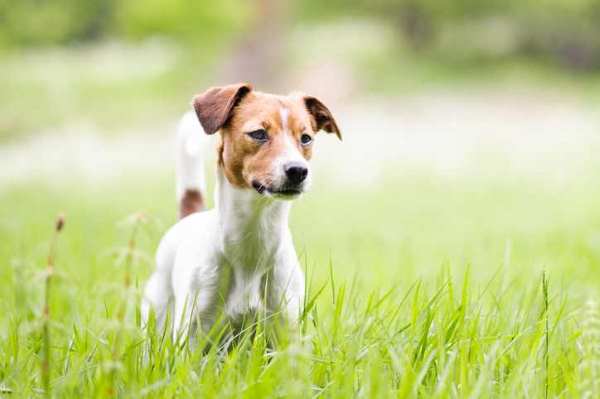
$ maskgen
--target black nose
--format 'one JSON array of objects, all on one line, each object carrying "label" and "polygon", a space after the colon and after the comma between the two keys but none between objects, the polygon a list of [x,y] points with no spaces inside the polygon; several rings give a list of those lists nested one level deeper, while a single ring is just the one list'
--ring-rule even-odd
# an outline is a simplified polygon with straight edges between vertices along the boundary
[{"label": "black nose", "polygon": [[308,174],[308,169],[300,163],[296,163],[292,162],[284,166],[285,173],[290,184],[298,185],[303,182],[306,178]]}]

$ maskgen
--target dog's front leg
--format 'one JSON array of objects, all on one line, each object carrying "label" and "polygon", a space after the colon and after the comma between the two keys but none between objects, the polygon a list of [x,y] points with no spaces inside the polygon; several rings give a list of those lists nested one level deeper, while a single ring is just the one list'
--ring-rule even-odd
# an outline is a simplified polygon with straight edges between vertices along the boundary
[{"label": "dog's front leg", "polygon": [[293,254],[289,254],[276,263],[267,277],[266,285],[267,301],[267,310],[272,314],[280,314],[286,322],[293,326],[297,326],[301,313],[304,302],[305,284],[304,276],[294,252]]},{"label": "dog's front leg", "polygon": [[173,274],[174,302],[173,329],[173,339],[179,343],[184,343],[186,337],[193,346],[196,342],[196,333],[199,329],[203,332],[209,332],[215,321],[217,311],[219,295],[219,288],[222,283],[223,273],[217,261],[182,255],[177,257]]}]

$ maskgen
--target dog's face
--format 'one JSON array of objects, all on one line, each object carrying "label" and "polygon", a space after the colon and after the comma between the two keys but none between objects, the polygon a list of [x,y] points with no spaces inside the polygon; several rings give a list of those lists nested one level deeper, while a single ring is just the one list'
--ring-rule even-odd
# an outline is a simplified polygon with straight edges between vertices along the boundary
[{"label": "dog's face", "polygon": [[317,98],[296,94],[285,96],[279,96],[253,91],[249,85],[239,84],[211,89],[194,98],[194,108],[206,133],[211,135],[220,129],[222,138],[219,150],[219,161],[226,177],[231,184],[239,188],[254,189],[259,195],[270,195],[277,198],[290,199],[297,197],[309,187],[311,178],[309,163],[312,153],[313,140],[316,133],[321,130],[341,136],[340,132],[334,119],[329,110]]}]

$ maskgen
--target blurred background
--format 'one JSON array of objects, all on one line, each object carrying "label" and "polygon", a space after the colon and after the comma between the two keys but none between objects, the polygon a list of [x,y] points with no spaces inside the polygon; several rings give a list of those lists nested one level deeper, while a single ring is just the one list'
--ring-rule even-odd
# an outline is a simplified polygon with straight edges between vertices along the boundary
[{"label": "blurred background", "polygon": [[287,93],[296,89],[320,97],[332,110],[344,134],[343,144],[322,134],[316,144],[317,188],[298,204],[293,221],[301,253],[317,266],[333,258],[338,269],[360,271],[376,262],[379,272],[368,277],[384,280],[401,269],[405,276],[422,275],[446,262],[488,272],[509,263],[540,269],[560,264],[560,274],[587,284],[595,273],[600,255],[600,211],[595,203],[600,142],[600,0],[459,0],[448,2],[433,0],[280,1],[102,0],[0,1],[0,167],[1,229],[6,260],[30,256],[31,242],[45,238],[47,224],[59,210],[65,210],[74,232],[68,250],[89,257],[114,242],[116,220],[141,208],[163,223],[151,234],[146,248],[151,252],[161,232],[175,220],[173,142],[175,125],[194,94],[210,86],[248,80],[261,90]]}]

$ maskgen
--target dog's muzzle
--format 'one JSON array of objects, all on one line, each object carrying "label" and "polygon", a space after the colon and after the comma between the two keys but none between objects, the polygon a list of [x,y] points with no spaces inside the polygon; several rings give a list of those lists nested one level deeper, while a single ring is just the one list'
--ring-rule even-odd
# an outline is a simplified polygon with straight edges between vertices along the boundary
[{"label": "dog's muzzle", "polygon": [[252,187],[260,194],[268,194],[279,197],[286,198],[293,198],[305,192],[307,179],[309,172],[308,168],[304,164],[297,162],[291,162],[284,165],[283,169],[284,171],[282,182],[278,184],[276,183],[269,185],[264,184],[257,180],[252,181]]}]

